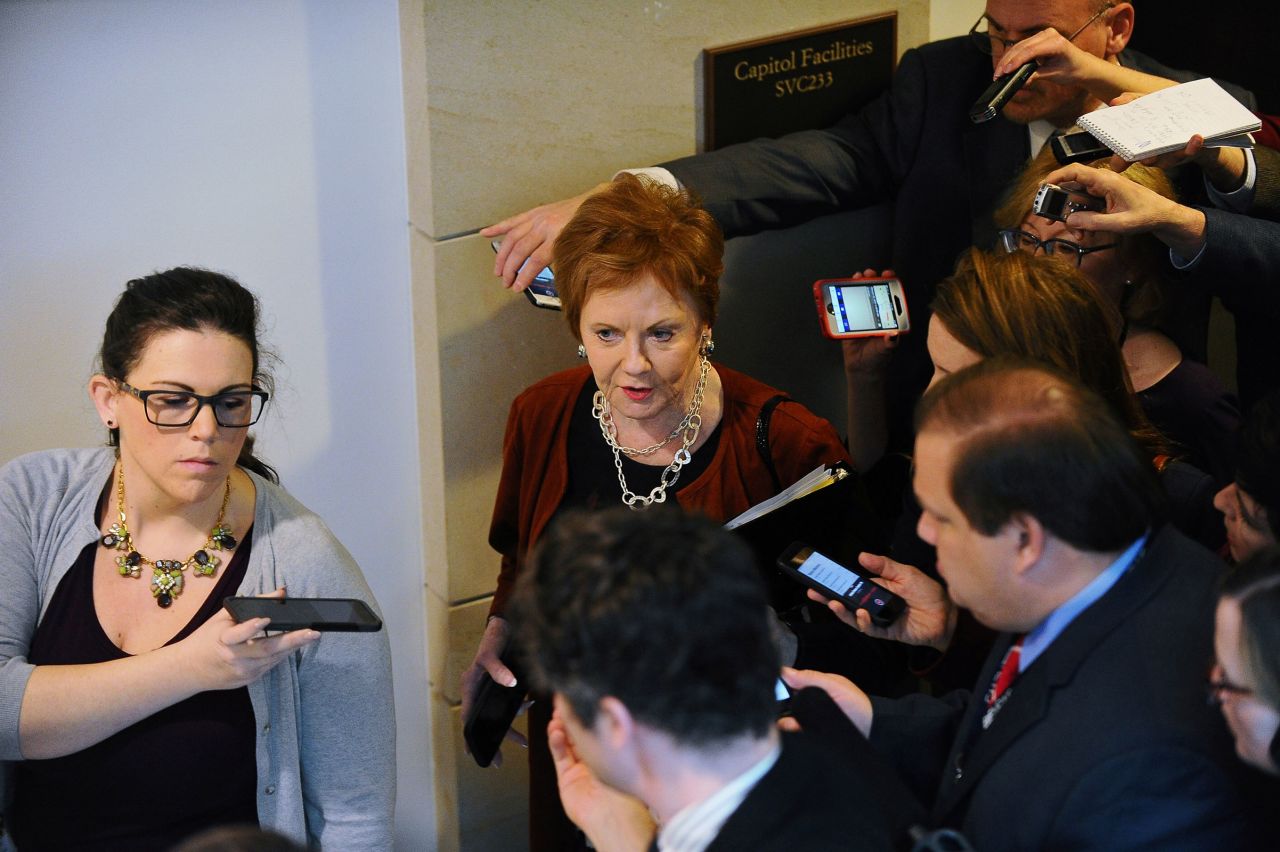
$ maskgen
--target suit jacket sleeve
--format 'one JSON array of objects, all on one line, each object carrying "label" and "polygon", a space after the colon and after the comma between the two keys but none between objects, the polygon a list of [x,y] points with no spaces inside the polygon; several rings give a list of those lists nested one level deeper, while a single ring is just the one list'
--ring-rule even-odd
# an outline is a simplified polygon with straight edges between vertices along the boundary
[{"label": "suit jacket sleeve", "polygon": [[510,409],[503,442],[503,462],[489,534],[489,543],[500,555],[500,569],[489,615],[501,615],[514,586],[517,575],[523,542],[521,532],[523,522],[522,511],[528,512],[528,507],[522,506],[524,455],[528,440],[524,433],[521,407],[522,399],[518,397]]},{"label": "suit jacket sleeve", "polygon": [[1249,214],[1274,221],[1280,221],[1280,151],[1260,145],[1254,148],[1254,153],[1257,171],[1254,200]]},{"label": "suit jacket sleeve", "polygon": [[728,237],[794,224],[842,209],[859,208],[892,198],[913,160],[922,130],[928,79],[918,49],[904,53],[889,91],[830,128],[797,132],[778,139],[761,139],[662,164],[685,186],[693,191],[718,221]]},{"label": "suit jacket sleeve", "polygon": [[953,743],[970,697],[968,691],[958,690],[940,698],[917,694],[898,699],[872,697],[873,719],[869,738],[872,745],[892,762],[911,792],[919,802],[930,802],[934,800]]},{"label": "suit jacket sleeve", "polygon": [[1209,282],[1228,309],[1237,314],[1280,316],[1280,291],[1273,284],[1280,275],[1280,224],[1206,207],[1206,247],[1196,273]]},{"label": "suit jacket sleeve", "polygon": [[1120,754],[1100,764],[1078,780],[1047,835],[1055,840],[1053,848],[1077,852],[1139,850],[1206,850],[1250,848],[1241,802],[1225,769],[1202,752],[1170,746]]}]

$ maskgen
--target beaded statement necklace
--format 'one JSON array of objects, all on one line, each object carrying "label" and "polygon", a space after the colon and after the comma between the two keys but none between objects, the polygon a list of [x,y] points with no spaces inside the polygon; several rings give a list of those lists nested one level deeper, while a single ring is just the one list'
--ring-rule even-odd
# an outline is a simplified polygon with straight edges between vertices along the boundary
[{"label": "beaded statement necklace", "polygon": [[213,577],[221,560],[209,551],[234,549],[237,543],[230,528],[223,524],[231,493],[231,477],[226,480],[223,499],[216,521],[205,544],[184,561],[147,558],[134,548],[127,524],[125,508],[125,488],[123,465],[120,465],[117,482],[117,499],[118,519],[99,540],[102,547],[126,552],[115,559],[121,577],[139,578],[142,565],[152,565],[151,591],[159,607],[167,609],[182,592],[185,584],[183,572],[190,568],[195,575]]},{"label": "beaded statement necklace", "polygon": [[[612,418],[609,402],[602,391],[596,391],[593,397],[592,414],[599,424],[603,438],[611,449],[622,493],[622,503],[634,510],[641,510],[654,504],[666,502],[666,490],[677,482],[682,467],[691,461],[690,447],[696,442],[701,426],[700,412],[710,367],[709,360],[704,352],[702,358],[699,377],[689,409],[675,429],[660,443],[641,449],[621,446],[616,440],[617,428]],[[658,483],[647,496],[636,494],[630,490],[626,481],[621,460],[621,455],[640,456],[652,454],[683,433],[682,446],[675,454],[671,463],[661,472]]]}]

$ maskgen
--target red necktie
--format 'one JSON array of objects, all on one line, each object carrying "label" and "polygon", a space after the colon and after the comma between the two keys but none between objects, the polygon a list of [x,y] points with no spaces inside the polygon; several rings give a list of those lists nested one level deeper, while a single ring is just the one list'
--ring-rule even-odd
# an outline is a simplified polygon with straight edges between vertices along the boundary
[{"label": "red necktie", "polygon": [[986,706],[993,707],[1007,691],[1018,674],[1022,642],[1025,636],[1019,636],[1006,652],[1000,668],[992,685],[986,696]]},{"label": "red necktie", "polygon": [[1025,636],[1020,634],[1006,652],[1000,668],[985,698],[986,710],[982,717],[982,729],[987,730],[1007,699],[1012,685],[1018,675],[1022,643]]}]

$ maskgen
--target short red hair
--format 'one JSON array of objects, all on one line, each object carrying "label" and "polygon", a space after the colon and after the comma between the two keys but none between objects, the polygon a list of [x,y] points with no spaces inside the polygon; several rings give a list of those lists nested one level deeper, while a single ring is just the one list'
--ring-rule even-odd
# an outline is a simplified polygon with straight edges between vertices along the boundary
[{"label": "short red hair", "polygon": [[556,239],[552,264],[564,314],[575,337],[581,340],[580,323],[582,310],[591,293],[624,288],[650,276],[678,301],[691,300],[701,321],[710,327],[715,321],[718,302],[718,282],[723,270],[723,235],[713,217],[684,192],[629,173],[619,174],[608,188],[587,198]]}]

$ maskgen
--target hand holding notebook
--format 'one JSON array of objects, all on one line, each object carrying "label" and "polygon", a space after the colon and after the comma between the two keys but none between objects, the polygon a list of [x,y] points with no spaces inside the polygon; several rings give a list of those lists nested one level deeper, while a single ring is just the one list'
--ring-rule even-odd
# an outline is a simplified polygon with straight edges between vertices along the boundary
[{"label": "hand holding notebook", "polygon": [[1257,117],[1211,79],[1205,78],[1158,91],[1123,105],[1103,108],[1080,117],[1078,124],[1130,163],[1135,161],[1182,149],[1193,135],[1199,134],[1204,138],[1206,147],[1224,146],[1253,147],[1250,132],[1260,129],[1261,124]]}]

